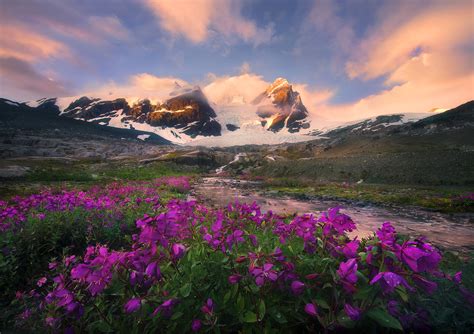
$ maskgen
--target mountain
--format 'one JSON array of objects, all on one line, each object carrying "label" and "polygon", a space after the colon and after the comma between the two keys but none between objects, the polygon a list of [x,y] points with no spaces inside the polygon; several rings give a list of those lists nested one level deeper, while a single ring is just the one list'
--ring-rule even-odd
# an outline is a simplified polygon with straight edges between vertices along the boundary
[{"label": "mountain", "polygon": [[0,98],[0,157],[4,158],[9,157],[35,156],[48,157],[66,157],[71,156],[84,158],[95,157],[115,157],[131,155],[142,155],[161,150],[162,145],[170,145],[170,142],[154,133],[131,129],[123,129],[103,126],[98,124],[90,123],[66,117],[60,117],[56,99],[44,99],[38,102],[38,107],[32,107],[24,103],[19,103]]},{"label": "mountain", "polygon": [[153,104],[149,99],[140,100],[130,105],[124,97],[109,101],[96,98],[82,97],[74,101],[59,114],[62,116],[69,117],[99,124],[121,128],[136,129],[158,132],[164,129],[171,130],[173,136],[169,139],[180,139],[184,136],[191,139],[201,136],[219,136],[221,132],[221,125],[215,121],[216,114],[209,104],[206,98],[198,86],[192,89],[181,91],[179,95],[170,98],[162,103]]},{"label": "mountain", "polygon": [[294,91],[286,79],[282,78],[277,78],[264,92],[257,96],[253,102],[257,107],[256,113],[262,120],[262,124],[272,131],[277,132],[286,127],[290,133],[298,132],[301,129],[309,128],[308,116],[308,112],[306,108],[303,104],[299,93]]},{"label": "mountain", "polygon": [[453,109],[433,115],[430,113],[406,114],[382,115],[356,122],[352,124],[348,124],[324,131],[312,131],[310,135],[321,136],[328,138],[344,138],[350,136],[373,136],[378,137],[382,136],[405,135],[427,135],[435,133],[470,130],[474,129],[474,101],[470,101]]},{"label": "mountain", "polygon": [[301,97],[284,78],[278,78],[262,92],[256,93],[257,97],[250,102],[246,101],[242,96],[229,91],[229,97],[224,103],[216,104],[209,100],[199,86],[183,87],[177,83],[170,92],[156,92],[164,101],[156,101],[153,96],[140,100],[134,100],[124,97],[110,99],[90,96],[42,99],[24,104],[36,110],[53,112],[63,117],[71,118],[96,124],[101,126],[143,131],[153,133],[173,143],[212,146],[226,146],[234,144],[272,144],[308,140],[301,130],[309,128],[310,124],[307,110],[302,101]]},{"label": "mountain", "polygon": [[[160,96],[161,101],[157,101],[154,97],[138,100],[126,97],[106,98],[87,96],[68,98],[56,98],[42,99],[32,102],[16,104],[40,113],[47,113],[95,124],[98,128],[116,128],[124,130],[138,131],[142,134],[153,134],[166,141],[179,144],[198,146],[224,146],[262,144],[279,144],[308,141],[316,137],[342,138],[353,135],[368,135],[381,136],[401,132],[440,131],[440,127],[463,127],[462,121],[458,121],[456,117],[462,118],[469,114],[469,103],[457,111],[453,110],[433,115],[432,113],[383,115],[326,129],[316,129],[317,124],[312,124],[308,111],[303,102],[301,96],[285,78],[278,78],[263,91],[255,93],[255,98],[244,98],[237,89],[231,89],[216,103],[209,100],[199,86],[183,87],[177,83],[170,91],[156,92],[155,96]],[[427,118],[422,122],[416,122],[422,118]],[[136,138],[139,132],[132,132]]]}]

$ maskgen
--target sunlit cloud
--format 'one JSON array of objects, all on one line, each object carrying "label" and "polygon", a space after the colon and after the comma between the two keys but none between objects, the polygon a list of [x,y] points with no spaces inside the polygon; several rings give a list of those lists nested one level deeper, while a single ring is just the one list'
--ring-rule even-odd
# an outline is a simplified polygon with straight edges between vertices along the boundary
[{"label": "sunlit cloud", "polygon": [[146,6],[151,9],[157,17],[162,28],[174,35],[182,36],[194,43],[199,43],[203,42],[210,36],[216,33],[230,39],[237,37],[241,40],[256,45],[264,44],[270,41],[274,34],[272,27],[259,28],[255,22],[244,18],[241,14],[241,2],[226,0],[195,0],[191,1],[181,0],[174,1],[168,0],[143,0]]},{"label": "sunlit cloud", "polygon": [[381,114],[429,112],[435,108],[449,109],[474,98],[474,72],[472,60],[473,34],[472,8],[470,1],[458,2],[445,3],[429,8],[420,8],[409,15],[399,15],[395,21],[389,10],[381,14],[381,20],[371,31],[366,38],[359,42],[352,59],[347,62],[347,73],[350,78],[366,80],[384,76],[386,86],[378,93],[367,96],[351,104],[337,105],[326,105],[321,109],[321,113],[336,118],[347,120],[362,118]]},{"label": "sunlit cloud", "polygon": [[161,77],[147,73],[139,73],[129,77],[127,81],[123,83],[119,83],[112,81],[108,82],[108,83],[84,88],[78,96],[83,96],[100,97],[106,99],[125,98],[132,103],[138,100],[147,98],[154,102],[162,101],[170,97],[170,94],[182,87],[190,86],[188,82],[179,78],[173,77]]},{"label": "sunlit cloud", "polygon": [[71,54],[69,47],[63,43],[36,32],[21,25],[2,24],[0,30],[2,34],[2,38],[0,38],[0,57],[13,57],[25,61],[31,62],[47,58],[69,57]]}]

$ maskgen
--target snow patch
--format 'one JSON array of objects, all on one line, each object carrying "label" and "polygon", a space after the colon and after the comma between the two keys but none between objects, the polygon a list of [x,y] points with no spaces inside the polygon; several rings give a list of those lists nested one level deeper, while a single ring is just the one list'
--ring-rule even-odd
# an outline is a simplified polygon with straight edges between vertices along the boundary
[{"label": "snow patch", "polygon": [[138,135],[137,138],[143,141],[144,141],[150,137],[150,135],[148,134],[141,134],[143,135]]}]

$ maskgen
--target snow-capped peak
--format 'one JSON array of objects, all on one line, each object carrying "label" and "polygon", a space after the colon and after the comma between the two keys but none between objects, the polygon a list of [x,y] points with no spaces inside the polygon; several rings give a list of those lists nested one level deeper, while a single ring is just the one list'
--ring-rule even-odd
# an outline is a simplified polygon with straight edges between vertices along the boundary
[{"label": "snow-capped peak", "polygon": [[280,77],[279,77],[267,88],[266,92],[268,96],[270,96],[274,94],[277,91],[282,88],[290,88],[291,86],[287,80],[287,79]]}]

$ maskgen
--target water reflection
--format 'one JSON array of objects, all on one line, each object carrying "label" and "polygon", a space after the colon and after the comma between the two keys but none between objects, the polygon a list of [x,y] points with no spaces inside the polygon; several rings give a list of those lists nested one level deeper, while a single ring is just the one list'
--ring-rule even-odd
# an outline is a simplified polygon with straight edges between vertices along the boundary
[{"label": "water reflection", "polygon": [[416,209],[411,207],[395,209],[370,205],[366,206],[354,206],[334,201],[316,200],[305,201],[287,197],[273,197],[258,191],[258,183],[226,178],[209,177],[205,179],[195,187],[192,197],[220,206],[225,206],[228,202],[237,200],[245,203],[257,202],[263,211],[271,210],[280,214],[307,213],[318,213],[334,206],[343,206],[342,211],[352,217],[359,227],[351,234],[352,238],[356,236],[363,237],[368,236],[374,231],[385,221],[390,221],[395,227],[399,233],[415,236],[424,235],[432,242],[441,247],[457,251],[463,251],[474,250],[474,214],[452,215],[444,214]]}]

